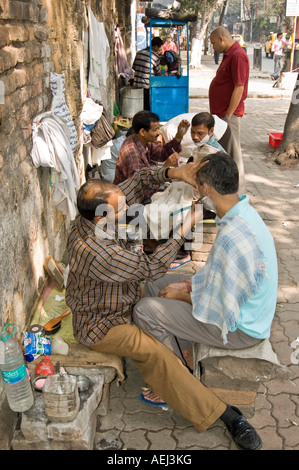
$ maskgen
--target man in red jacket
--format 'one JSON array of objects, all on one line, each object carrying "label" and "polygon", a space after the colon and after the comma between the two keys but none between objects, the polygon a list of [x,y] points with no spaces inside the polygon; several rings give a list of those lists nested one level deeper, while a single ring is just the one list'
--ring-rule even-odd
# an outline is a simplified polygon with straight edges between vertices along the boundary
[{"label": "man in red jacket", "polygon": [[244,177],[244,168],[241,149],[240,138],[240,122],[241,118],[244,114],[244,102],[247,96],[249,73],[249,60],[247,54],[241,47],[238,42],[234,41],[229,31],[224,27],[220,26],[213,30],[210,36],[210,40],[215,51],[219,53],[223,53],[223,59],[217,70],[216,75],[210,84],[209,95],[210,112],[225,120],[229,125],[234,138],[232,141],[231,149],[227,149],[228,154],[236,161],[239,170],[240,186],[241,191],[245,190]]}]

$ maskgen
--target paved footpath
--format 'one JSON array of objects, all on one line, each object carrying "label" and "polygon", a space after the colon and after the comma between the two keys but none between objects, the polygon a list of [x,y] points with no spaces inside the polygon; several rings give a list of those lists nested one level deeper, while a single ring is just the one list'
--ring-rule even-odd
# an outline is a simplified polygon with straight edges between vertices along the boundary
[{"label": "paved footpath", "polygon": [[[279,268],[279,284],[276,313],[274,318],[270,340],[280,362],[288,368],[289,375],[287,379],[274,379],[259,384],[252,414],[245,414],[258,431],[263,441],[263,450],[299,450],[299,366],[291,356],[295,351],[290,345],[299,335],[299,231],[298,227],[299,211],[299,166],[292,169],[281,168],[271,161],[271,154],[274,149],[269,146],[267,133],[271,131],[282,131],[290,103],[290,92],[282,90],[273,90],[271,81],[267,75],[252,71],[249,87],[250,92],[246,104],[246,114],[242,120],[242,144],[246,178],[247,193],[272,233],[277,249]],[[127,361],[127,378],[120,388],[112,383],[110,409],[107,415],[98,419],[95,449],[162,450],[237,450],[222,423],[218,420],[207,432],[199,433],[175,411],[150,406],[143,403],[137,398],[144,384],[141,374],[131,361]],[[216,69],[212,61],[207,58],[203,62],[203,71],[191,71],[190,82],[190,112],[208,110],[207,90],[208,84]]]}]

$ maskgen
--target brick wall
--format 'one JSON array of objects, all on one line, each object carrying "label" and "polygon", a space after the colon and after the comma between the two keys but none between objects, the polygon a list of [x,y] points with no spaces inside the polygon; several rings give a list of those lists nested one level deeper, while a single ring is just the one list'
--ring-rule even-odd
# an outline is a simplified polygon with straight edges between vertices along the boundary
[{"label": "brick wall", "polygon": [[[3,323],[12,322],[22,327],[28,315],[32,301],[42,283],[43,276],[42,261],[53,243],[53,232],[50,221],[53,213],[48,192],[48,169],[35,169],[32,164],[30,153],[32,144],[31,137],[31,120],[38,114],[49,108],[51,97],[46,82],[51,66],[51,47],[48,43],[50,32],[47,22],[47,9],[41,0],[31,1],[16,1],[0,0],[0,78],[4,91],[4,102],[0,110],[0,158],[1,226],[0,249],[1,268],[0,277],[1,284],[4,288],[0,306],[0,313]],[[58,246],[55,255],[60,251]]]},{"label": "brick wall", "polygon": [[[69,223],[61,213],[56,210],[52,202],[52,190],[49,184],[49,168],[34,168],[30,154],[32,146],[32,130],[31,123],[35,116],[50,109],[52,96],[49,87],[49,72],[65,73],[66,79],[65,97],[79,136],[79,143],[74,156],[81,175],[83,174],[83,164],[80,114],[86,90],[87,67],[86,34],[88,23],[86,8],[87,1],[71,0],[0,0],[0,218],[1,222],[0,245],[0,282],[2,289],[0,300],[0,326],[9,322],[15,324],[22,330],[29,318],[33,304],[40,292],[45,276],[43,262],[49,254],[59,262],[64,254],[69,227]],[[112,53],[109,63],[110,76],[108,89],[110,113],[113,107],[115,87],[113,48],[114,38],[114,25],[120,22],[121,27],[130,22],[129,13],[130,0],[122,2],[89,0],[97,20],[104,22]]]}]

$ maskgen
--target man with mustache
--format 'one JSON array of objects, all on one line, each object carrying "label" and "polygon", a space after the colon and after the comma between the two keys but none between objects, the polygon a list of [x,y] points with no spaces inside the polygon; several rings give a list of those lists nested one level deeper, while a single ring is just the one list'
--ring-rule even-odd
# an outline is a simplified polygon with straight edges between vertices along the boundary
[{"label": "man with mustache", "polygon": [[[182,120],[178,126],[176,135],[171,141],[164,145],[159,140],[161,136],[159,118],[157,114],[145,110],[137,113],[133,116],[132,126],[134,134],[129,136],[123,143],[121,147],[116,166],[114,184],[119,184],[134,175],[134,173],[145,167],[149,167],[153,165],[157,162],[165,162],[163,167],[177,166],[177,162],[179,157],[178,153],[181,149],[180,142],[187,131],[190,125],[188,121]],[[144,190],[144,200],[149,199],[160,187],[156,185],[151,189]]]}]

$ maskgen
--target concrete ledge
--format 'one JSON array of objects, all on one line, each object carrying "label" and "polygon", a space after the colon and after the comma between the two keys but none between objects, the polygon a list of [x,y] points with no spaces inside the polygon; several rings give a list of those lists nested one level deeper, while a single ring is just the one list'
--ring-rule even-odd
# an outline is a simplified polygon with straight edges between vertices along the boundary
[{"label": "concrete ledge", "polygon": [[18,413],[11,410],[8,404],[6,396],[1,398],[0,407],[0,417],[1,415],[0,424],[0,450],[11,450],[11,441],[13,437],[14,430],[16,426],[18,418]]},{"label": "concrete ledge", "polygon": [[12,449],[18,450],[93,450],[94,444],[96,425],[97,409],[101,401],[104,383],[104,377],[98,373],[98,376],[89,376],[91,383],[90,389],[86,392],[80,393],[80,409],[75,419],[70,422],[53,422],[48,419],[45,413],[44,400],[42,393],[34,391],[34,397],[35,401],[33,407],[22,415],[20,427],[15,433],[12,442]]},{"label": "concrete ledge", "polygon": [[270,380],[274,378],[283,379],[287,378],[288,374],[287,368],[281,365],[268,339],[253,347],[240,350],[228,350],[196,344],[193,345],[194,365],[194,375],[201,380],[203,384],[213,390],[216,395],[225,402],[229,404],[253,406],[257,391],[261,382]]},{"label": "concrete ledge", "polygon": [[[69,351],[68,355],[51,354],[50,359],[54,365],[58,362],[67,370],[74,370],[80,368],[88,369],[97,368],[100,373],[104,376],[105,383],[110,382],[115,378],[116,374],[119,381],[123,381],[125,377],[122,359],[116,355],[99,353],[88,348],[78,343],[69,343]],[[34,376],[34,372],[36,367],[43,358],[44,360],[44,356],[40,356],[32,362],[27,364],[32,377]]]}]

